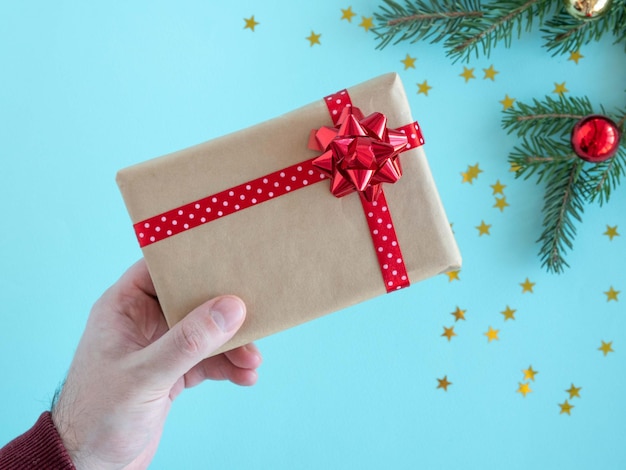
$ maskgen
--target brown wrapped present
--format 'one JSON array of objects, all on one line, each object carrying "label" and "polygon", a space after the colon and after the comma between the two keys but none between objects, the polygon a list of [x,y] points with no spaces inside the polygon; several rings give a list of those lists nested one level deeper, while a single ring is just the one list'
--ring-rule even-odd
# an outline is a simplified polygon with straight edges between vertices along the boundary
[{"label": "brown wrapped present", "polygon": [[[421,146],[411,145],[413,134],[403,146],[394,130],[400,128],[405,135],[413,120],[401,82],[397,74],[387,74],[347,89],[346,97],[368,117],[359,121],[358,110],[350,123],[343,125],[344,133],[358,128],[392,142],[367,144],[367,136],[353,144],[390,155],[380,171],[362,170],[363,159],[353,154],[358,170],[346,170],[359,184],[376,173],[372,182],[387,181],[401,166],[402,176],[395,184],[382,184],[384,200],[366,201],[366,191],[335,198],[328,187],[345,188],[341,175],[329,178],[324,175],[343,165],[319,157],[324,152],[308,148],[311,131],[322,128],[321,141],[328,132],[338,134],[335,97],[318,101],[259,125],[121,170],[116,176],[167,320],[170,326],[204,301],[221,294],[238,294],[246,303],[249,315],[240,331],[221,351],[231,349],[392,290],[401,278],[412,283],[460,267],[461,259]],[[387,217],[393,221],[393,243],[384,235],[376,241],[376,221],[390,227]],[[387,117],[386,128],[377,127],[381,121],[368,116],[378,111]],[[333,148],[346,148],[351,141],[340,140]],[[393,251],[388,264],[384,257],[388,248]],[[392,156],[390,146],[398,150]]]}]

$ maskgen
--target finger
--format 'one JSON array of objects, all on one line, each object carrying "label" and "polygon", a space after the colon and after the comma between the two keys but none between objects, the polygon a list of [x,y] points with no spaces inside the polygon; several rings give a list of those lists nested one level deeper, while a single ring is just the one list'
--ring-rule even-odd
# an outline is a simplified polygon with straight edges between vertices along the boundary
[{"label": "finger", "polygon": [[124,284],[137,289],[153,297],[156,297],[156,291],[145,260],[142,258],[130,267],[122,277],[121,280]]},{"label": "finger", "polygon": [[123,274],[107,291],[103,297],[111,297],[116,299],[129,297],[134,298],[139,293],[147,295],[156,298],[156,291],[145,260],[142,258],[126,270]]},{"label": "finger", "polygon": [[230,361],[226,354],[221,354],[205,360],[198,364],[185,375],[185,387],[190,388],[195,386],[206,380],[228,380],[238,385],[245,386],[250,386],[255,384],[258,378],[257,371],[253,368],[242,368],[237,366]]},{"label": "finger", "polygon": [[139,368],[143,376],[148,380],[158,386],[170,387],[187,372],[206,358],[228,341],[242,325],[245,317],[245,305],[239,298],[232,296],[223,296],[211,300],[198,307],[176,324],[159,339],[139,352],[140,358]]},{"label": "finger", "polygon": [[262,361],[262,357],[258,349],[252,342],[248,344],[237,348],[224,353],[231,363],[240,368],[249,369],[255,369],[261,365]]}]

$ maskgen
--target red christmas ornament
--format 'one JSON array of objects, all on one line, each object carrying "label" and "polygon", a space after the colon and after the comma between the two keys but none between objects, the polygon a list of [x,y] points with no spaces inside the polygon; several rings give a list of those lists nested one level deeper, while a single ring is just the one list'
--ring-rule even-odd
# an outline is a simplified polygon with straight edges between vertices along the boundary
[{"label": "red christmas ornament", "polygon": [[577,122],[572,131],[571,138],[571,142],[573,150],[581,159],[594,163],[602,162],[614,156],[619,147],[620,141],[620,132],[618,126],[610,119],[601,115],[590,115]]}]

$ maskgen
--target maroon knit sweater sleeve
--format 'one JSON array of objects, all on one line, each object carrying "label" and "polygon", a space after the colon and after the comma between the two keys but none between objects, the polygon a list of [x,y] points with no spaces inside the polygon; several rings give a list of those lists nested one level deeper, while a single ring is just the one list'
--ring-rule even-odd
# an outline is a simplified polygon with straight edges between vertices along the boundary
[{"label": "maroon knit sweater sleeve", "polygon": [[0,450],[0,469],[5,470],[49,469],[54,470],[74,470],[75,468],[64,446],[56,428],[52,420],[50,412],[44,412],[33,427],[25,433],[10,442]]}]

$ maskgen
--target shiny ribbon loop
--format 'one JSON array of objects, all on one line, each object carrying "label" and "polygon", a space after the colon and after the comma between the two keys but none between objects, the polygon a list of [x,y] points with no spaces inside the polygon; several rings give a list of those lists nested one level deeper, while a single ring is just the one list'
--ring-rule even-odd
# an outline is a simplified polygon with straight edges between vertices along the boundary
[{"label": "shiny ribbon loop", "polygon": [[359,194],[387,292],[407,287],[410,282],[393,223],[382,187],[383,183],[396,183],[402,176],[399,154],[409,149],[423,144],[424,140],[417,122],[397,129],[388,129],[386,116],[378,111],[366,116],[359,109],[353,105],[346,89],[324,98],[334,127],[324,126],[313,132],[309,140],[309,147],[322,151],[322,155],[313,160],[313,165],[330,177],[330,192],[337,197],[342,197],[355,191]]},{"label": "shiny ribbon loop", "polygon": [[142,248],[193,228],[321,181],[330,178],[330,192],[337,197],[342,197],[354,192],[359,193],[387,292],[409,286],[409,279],[382,186],[383,183],[395,183],[403,176],[398,154],[425,143],[417,122],[394,129],[387,128],[387,119],[384,114],[376,112],[366,116],[357,108],[353,107],[347,89],[324,98],[335,127],[322,126],[310,134],[309,147],[322,152],[317,158],[310,159],[201,199],[167,211],[134,224],[135,233]]}]

